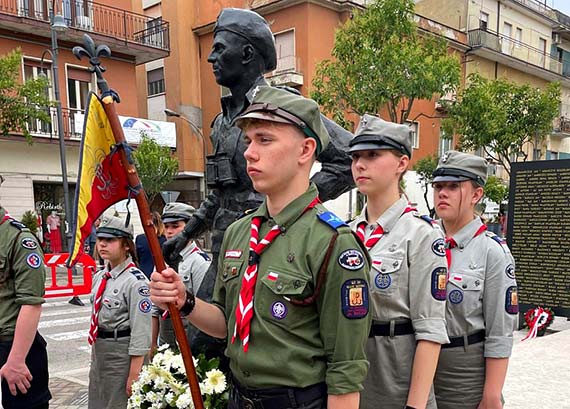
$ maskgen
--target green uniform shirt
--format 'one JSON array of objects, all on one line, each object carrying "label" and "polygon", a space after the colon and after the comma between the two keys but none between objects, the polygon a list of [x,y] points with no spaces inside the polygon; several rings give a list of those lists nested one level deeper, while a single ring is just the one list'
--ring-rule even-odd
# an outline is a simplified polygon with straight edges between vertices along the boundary
[{"label": "green uniform shirt", "polygon": [[42,304],[44,301],[46,270],[42,251],[35,236],[22,224],[11,218],[6,218],[6,212],[0,205],[0,336],[9,336],[14,335],[17,318],[22,305],[31,305]]},{"label": "green uniform shirt", "polygon": [[[338,236],[329,261],[326,278],[316,302],[308,307],[291,304],[290,299],[303,299],[314,294],[318,273],[335,230],[329,223],[342,222],[320,204],[310,210],[304,211],[319,192],[312,183],[308,191],[292,202],[274,218],[269,215],[265,201],[257,211],[233,223],[227,230],[222,244],[213,301],[225,314],[228,327],[228,342],[226,350],[233,376],[243,386],[255,389],[275,387],[304,387],[326,381],[329,394],[343,394],[360,390],[368,368],[364,348],[369,332],[372,314],[368,310],[368,260],[364,250],[346,225],[337,227]],[[251,219],[256,216],[263,216],[259,239],[264,237],[273,225],[278,224],[283,231],[260,256],[254,299],[254,314],[251,323],[249,349],[245,354],[239,336],[233,344],[231,340],[235,325],[235,312],[243,275],[247,268],[251,230]]]}]

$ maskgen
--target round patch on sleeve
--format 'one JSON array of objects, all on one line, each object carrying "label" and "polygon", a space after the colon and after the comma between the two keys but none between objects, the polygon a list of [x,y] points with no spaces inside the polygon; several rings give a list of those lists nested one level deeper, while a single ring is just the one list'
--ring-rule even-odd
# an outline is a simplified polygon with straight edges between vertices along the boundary
[{"label": "round patch on sleeve", "polygon": [[463,301],[464,295],[463,297],[463,292],[460,290],[452,290],[449,294],[448,296],[449,300],[452,304],[459,304]]},{"label": "round patch on sleeve", "polygon": [[354,271],[359,269],[363,267],[364,263],[364,257],[361,252],[355,249],[350,249],[341,253],[338,259],[340,266],[348,270]]},{"label": "round patch on sleeve", "polygon": [[150,300],[145,298],[146,299],[141,300],[138,305],[139,309],[142,313],[146,313],[150,312],[152,308],[152,304]]},{"label": "round patch on sleeve", "polygon": [[138,293],[142,296],[146,297],[150,296],[150,291],[148,286],[143,286],[138,289]]},{"label": "round patch on sleeve", "polygon": [[441,257],[445,256],[445,242],[443,238],[438,238],[432,243],[431,247],[434,254]]},{"label": "round patch on sleeve", "polygon": [[359,279],[352,279],[344,282],[341,288],[341,306],[343,315],[349,319],[357,319],[365,317],[368,313],[369,307],[369,301],[368,286],[365,280]]},{"label": "round patch on sleeve", "polygon": [[27,237],[22,239],[21,242],[22,247],[27,248],[25,249],[33,250],[37,248],[38,246],[37,242],[32,238]]},{"label": "round patch on sleeve", "polygon": [[505,309],[508,314],[516,314],[519,312],[518,297],[517,286],[512,286],[507,289],[506,293],[505,302]]},{"label": "round patch on sleeve", "polygon": [[42,260],[39,254],[35,253],[32,253],[27,256],[26,260],[26,264],[30,267],[34,269],[38,269],[41,265],[42,264]]},{"label": "round patch on sleeve", "polygon": [[431,280],[431,293],[434,299],[441,301],[445,301],[447,294],[446,290],[447,282],[447,269],[444,267],[440,267],[435,269],[432,273]]},{"label": "round patch on sleeve", "polygon": [[509,264],[506,268],[505,271],[506,275],[511,279],[515,279],[515,268],[513,264]]}]

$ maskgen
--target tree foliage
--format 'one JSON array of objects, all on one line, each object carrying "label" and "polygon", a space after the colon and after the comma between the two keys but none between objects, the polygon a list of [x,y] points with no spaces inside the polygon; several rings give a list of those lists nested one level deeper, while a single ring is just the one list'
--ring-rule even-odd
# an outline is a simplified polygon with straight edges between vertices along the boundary
[{"label": "tree foliage", "polygon": [[166,146],[162,146],[142,132],[142,138],[141,142],[133,155],[139,177],[151,204],[154,199],[167,185],[173,181],[178,171],[178,160],[172,156],[170,149]]},{"label": "tree foliage", "polygon": [[460,80],[460,68],[458,58],[448,53],[446,41],[439,37],[429,34],[419,35],[417,27],[413,19],[414,0],[376,0],[364,10],[355,10],[353,18],[337,31],[332,52],[333,60],[325,60],[318,65],[313,83],[314,89],[311,95],[327,112],[332,114],[335,120],[350,130],[350,124],[344,115],[351,112],[360,115],[367,113],[377,113],[386,105],[392,122],[402,123],[406,120],[415,101],[419,99],[430,99],[436,94],[443,94],[455,90]]},{"label": "tree foliage", "polygon": [[437,167],[439,159],[436,155],[429,155],[417,161],[413,168],[413,169],[417,174],[424,193],[423,194],[425,203],[429,212],[430,217],[433,217],[435,214],[435,209],[431,207],[428,199],[429,187],[432,177],[433,173]]},{"label": "tree foliage", "polygon": [[12,132],[22,133],[31,144],[31,136],[27,128],[28,123],[32,121],[39,120],[49,122],[50,118],[49,112],[46,108],[51,105],[47,91],[46,91],[49,84],[47,77],[34,79],[30,79],[25,82],[20,81],[20,69],[22,61],[22,54],[20,50],[16,49],[9,53],[0,57],[0,131],[2,135],[7,135]]},{"label": "tree foliage", "polygon": [[501,179],[495,176],[489,176],[484,187],[484,194],[487,198],[500,205],[502,202],[508,198],[509,189],[508,188]]},{"label": "tree foliage", "polygon": [[510,175],[511,156],[523,155],[523,160],[527,160],[527,155],[523,150],[523,145],[532,141],[536,148],[540,147],[546,135],[552,131],[554,117],[558,116],[560,101],[560,84],[551,82],[542,90],[526,84],[519,85],[504,79],[487,79],[477,74],[471,74],[468,79],[469,85],[460,93],[459,98],[448,106],[448,118],[442,123],[446,132],[460,134],[459,145],[460,150],[474,150],[483,149],[486,155],[501,164]]}]

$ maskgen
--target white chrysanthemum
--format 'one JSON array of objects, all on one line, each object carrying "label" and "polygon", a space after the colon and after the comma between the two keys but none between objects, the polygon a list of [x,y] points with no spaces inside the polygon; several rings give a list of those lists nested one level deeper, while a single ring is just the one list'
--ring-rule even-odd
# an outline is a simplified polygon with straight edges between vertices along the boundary
[{"label": "white chrysanthemum", "polygon": [[194,405],[189,391],[187,391],[179,396],[176,402],[176,408],[179,409],[194,409]]},{"label": "white chrysanthemum", "polygon": [[175,403],[175,398],[176,398],[175,394],[171,391],[172,392],[168,392],[165,396],[165,400],[167,404],[171,405]]},{"label": "white chrysanthemum", "polygon": [[217,393],[222,393],[226,388],[226,379],[224,374],[218,369],[212,369],[206,373],[206,380],[203,382],[211,385],[214,392]]},{"label": "white chrysanthemum", "polygon": [[209,395],[213,394],[214,390],[213,385],[206,380],[203,382],[202,382],[199,384],[201,393],[204,395]]},{"label": "white chrysanthemum", "polygon": [[194,357],[192,357],[195,368],[196,367],[198,366],[199,360]]}]

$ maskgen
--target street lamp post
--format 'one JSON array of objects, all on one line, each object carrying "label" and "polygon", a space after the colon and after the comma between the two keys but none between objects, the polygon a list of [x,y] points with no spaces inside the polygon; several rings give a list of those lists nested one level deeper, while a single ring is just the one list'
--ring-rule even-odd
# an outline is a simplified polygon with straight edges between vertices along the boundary
[{"label": "street lamp post", "polygon": [[58,139],[59,145],[64,197],[64,205],[66,232],[66,238],[64,246],[64,251],[69,250],[69,246],[71,242],[71,211],[69,199],[69,186],[67,176],[67,171],[64,132],[62,108],[60,94],[58,75],[58,55],[57,32],[63,32],[68,28],[62,15],[55,15],[54,10],[55,2],[52,2],[50,10],[51,49],[50,53],[52,57],[52,68],[53,84],[55,97],[57,117]]},{"label": "street lamp post", "polygon": [[206,169],[206,144],[204,136],[202,132],[190,119],[176,111],[169,109],[165,109],[164,112],[168,117],[176,117],[181,119],[188,123],[193,131],[198,134],[201,139],[203,158],[203,171],[204,175],[203,177],[204,189],[203,188],[204,195],[204,199],[207,195]]}]

